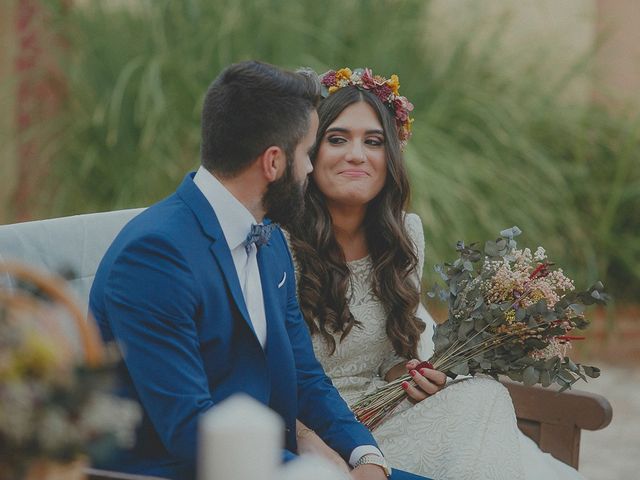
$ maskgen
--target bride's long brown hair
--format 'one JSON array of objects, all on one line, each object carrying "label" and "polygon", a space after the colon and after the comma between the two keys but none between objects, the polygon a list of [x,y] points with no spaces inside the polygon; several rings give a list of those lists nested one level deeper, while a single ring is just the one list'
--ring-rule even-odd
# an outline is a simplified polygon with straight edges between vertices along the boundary
[{"label": "bride's long brown hair", "polygon": [[[319,125],[312,157],[314,163],[326,130],[345,108],[357,102],[366,102],[374,109],[384,130],[387,173],[386,182],[379,194],[368,204],[364,222],[365,235],[373,267],[372,276],[374,293],[384,306],[386,313],[386,332],[397,354],[405,358],[416,358],[419,338],[426,325],[415,314],[419,301],[419,289],[415,276],[416,267],[418,262],[414,248],[404,224],[404,214],[409,198],[409,183],[399,144],[395,120],[390,112],[376,96],[353,87],[344,87],[323,100],[318,109]],[[310,175],[305,198],[305,213],[301,222],[290,232],[293,250],[300,270],[298,289],[300,306],[311,333],[321,335],[329,345],[331,353],[335,352],[336,344],[332,333],[341,333],[340,342],[346,337],[354,326],[361,327],[348,308],[347,288],[350,280],[350,274],[343,252],[334,235],[332,221],[324,196]]]}]

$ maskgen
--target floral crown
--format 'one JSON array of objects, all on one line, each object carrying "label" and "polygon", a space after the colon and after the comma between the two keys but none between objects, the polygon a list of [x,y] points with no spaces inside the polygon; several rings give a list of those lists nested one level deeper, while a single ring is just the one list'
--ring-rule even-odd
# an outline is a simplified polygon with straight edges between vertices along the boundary
[{"label": "floral crown", "polygon": [[414,119],[408,116],[414,107],[404,96],[399,95],[399,78],[394,73],[389,79],[373,74],[369,68],[359,68],[352,71],[350,68],[342,68],[336,71],[332,70],[320,75],[323,99],[344,87],[352,86],[369,91],[378,97],[392,112],[396,121],[401,149],[405,147],[411,135],[412,125]]}]

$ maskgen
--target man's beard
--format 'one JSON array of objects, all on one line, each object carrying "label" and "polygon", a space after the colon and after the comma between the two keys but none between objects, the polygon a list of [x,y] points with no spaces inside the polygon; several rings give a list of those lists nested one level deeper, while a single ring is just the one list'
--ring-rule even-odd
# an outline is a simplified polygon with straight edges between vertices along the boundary
[{"label": "man's beard", "polygon": [[285,229],[289,229],[299,221],[304,211],[304,197],[307,181],[300,185],[295,179],[293,162],[288,161],[286,170],[281,178],[269,184],[262,201],[266,212],[266,217],[279,224]]}]

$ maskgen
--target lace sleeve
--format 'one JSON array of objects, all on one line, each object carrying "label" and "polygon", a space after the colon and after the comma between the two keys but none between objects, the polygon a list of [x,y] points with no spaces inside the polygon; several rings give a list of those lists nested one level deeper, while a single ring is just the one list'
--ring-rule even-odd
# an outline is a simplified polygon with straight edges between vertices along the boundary
[{"label": "lace sleeve", "polygon": [[[419,216],[415,214],[406,214],[405,223],[408,232],[416,247],[416,252],[418,259],[417,274],[421,284],[424,267],[425,259],[425,243],[424,232],[422,222]],[[434,347],[432,338],[435,326],[435,322],[429,313],[421,302],[418,306],[416,316],[425,322],[426,327],[424,332],[422,333],[418,352],[421,359],[427,359],[431,357],[434,351]]]},{"label": "lace sleeve", "polygon": [[417,214],[409,213],[405,217],[405,227],[411,240],[415,246],[415,250],[418,260],[416,272],[420,281],[422,280],[425,258],[425,242],[423,226],[420,218]]}]

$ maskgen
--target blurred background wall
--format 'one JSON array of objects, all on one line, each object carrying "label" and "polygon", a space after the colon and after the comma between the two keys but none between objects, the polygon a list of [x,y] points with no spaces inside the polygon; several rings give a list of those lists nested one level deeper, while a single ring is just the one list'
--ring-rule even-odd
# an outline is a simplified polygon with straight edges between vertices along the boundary
[{"label": "blurred background wall", "polygon": [[[597,34],[598,13],[596,0],[567,0],[560,2],[549,0],[486,0],[478,2],[471,0],[434,0],[431,5],[432,13],[429,18],[428,29],[445,46],[452,32],[460,32],[473,29],[478,22],[488,24],[501,25],[504,42],[494,58],[498,67],[508,64],[516,76],[522,74],[521,69],[526,68],[532,54],[543,54],[547,58],[538,65],[552,75],[555,70],[566,71],[561,67],[579,63],[594,50]],[[590,101],[593,82],[589,75],[583,75],[572,84],[568,94],[571,99],[584,102]]]},{"label": "blurred background wall", "polygon": [[170,0],[2,0],[0,23],[0,104],[5,115],[0,118],[0,223],[147,205],[165,196],[198,161],[200,101],[208,84],[228,63],[253,57],[288,67],[308,65],[320,71],[341,66],[369,66],[384,74],[399,73],[403,92],[415,105],[415,133],[406,154],[413,185],[413,209],[423,216],[432,263],[450,258],[454,240],[486,238],[515,223],[524,230],[526,244],[543,244],[581,284],[604,278],[618,300],[635,303],[640,286],[640,174],[639,170],[640,6],[635,0],[379,0],[278,1]]},{"label": "blurred background wall", "polygon": [[11,202],[11,193],[14,188],[16,157],[14,150],[15,126],[15,120],[13,114],[15,107],[13,103],[14,95],[14,89],[12,83],[14,76],[14,69],[15,49],[17,45],[17,40],[15,30],[14,10],[12,4],[3,5],[3,13],[0,17],[0,85],[2,89],[2,102],[4,114],[0,116],[0,177],[2,181],[2,188],[0,188],[0,222],[6,221],[13,216],[9,209]]}]

